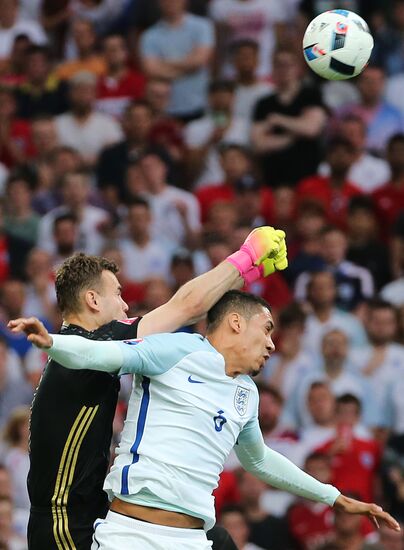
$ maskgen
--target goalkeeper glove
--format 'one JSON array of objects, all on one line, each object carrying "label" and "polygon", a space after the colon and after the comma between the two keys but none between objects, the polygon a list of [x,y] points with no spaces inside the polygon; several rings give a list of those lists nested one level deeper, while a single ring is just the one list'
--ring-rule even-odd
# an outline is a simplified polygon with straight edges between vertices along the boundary
[{"label": "goalkeeper glove", "polygon": [[278,253],[281,241],[285,239],[285,233],[280,230],[276,230],[270,226],[264,226],[253,230],[246,239],[240,250],[229,256],[227,260],[237,268],[242,276],[252,267],[260,265],[266,258],[272,258]]},{"label": "goalkeeper glove", "polygon": [[[266,277],[271,274],[278,270],[284,270],[288,265],[287,254],[287,250],[285,238],[283,237],[280,243],[278,253],[272,258],[265,258],[259,266],[254,266],[243,275],[243,278],[246,284],[250,284],[261,278]],[[284,231],[276,230],[278,231],[284,235]]]}]

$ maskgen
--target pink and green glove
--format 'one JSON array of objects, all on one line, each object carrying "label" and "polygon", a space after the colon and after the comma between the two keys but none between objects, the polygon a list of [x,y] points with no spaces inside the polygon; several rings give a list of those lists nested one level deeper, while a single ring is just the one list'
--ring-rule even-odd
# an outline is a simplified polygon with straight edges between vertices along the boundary
[{"label": "pink and green glove", "polygon": [[[277,230],[270,226],[263,226],[252,231],[248,236],[240,250],[229,256],[227,260],[237,268],[243,278],[248,282],[273,273],[277,269],[285,269],[287,265],[285,237],[285,233],[281,230]],[[253,270],[250,274],[250,270]],[[247,275],[248,281],[246,280]]]},{"label": "pink and green glove", "polygon": [[276,270],[280,271],[286,269],[288,265],[287,252],[286,242],[284,238],[280,243],[280,247],[278,252],[274,258],[267,258],[258,266],[251,267],[249,271],[243,275],[243,279],[247,285],[252,283],[275,272]]}]

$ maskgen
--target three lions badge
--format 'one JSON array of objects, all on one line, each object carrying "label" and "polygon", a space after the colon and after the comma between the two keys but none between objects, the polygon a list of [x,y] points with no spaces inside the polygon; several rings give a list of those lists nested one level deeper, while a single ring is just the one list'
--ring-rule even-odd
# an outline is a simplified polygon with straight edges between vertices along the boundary
[{"label": "three lions badge", "polygon": [[236,410],[240,416],[245,415],[248,406],[248,402],[250,390],[245,388],[241,386],[237,386],[234,398],[234,405]]}]

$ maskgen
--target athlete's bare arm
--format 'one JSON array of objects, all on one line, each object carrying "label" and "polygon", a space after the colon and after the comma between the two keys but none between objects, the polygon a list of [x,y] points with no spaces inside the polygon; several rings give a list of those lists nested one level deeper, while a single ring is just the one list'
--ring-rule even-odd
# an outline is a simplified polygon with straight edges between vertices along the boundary
[{"label": "athlete's bare arm", "polygon": [[138,336],[143,337],[147,335],[162,332],[171,332],[187,324],[191,324],[203,316],[221,297],[228,290],[241,288],[244,283],[239,271],[229,262],[225,261],[213,269],[193,279],[181,287],[168,302],[145,315],[141,320],[138,326]]}]

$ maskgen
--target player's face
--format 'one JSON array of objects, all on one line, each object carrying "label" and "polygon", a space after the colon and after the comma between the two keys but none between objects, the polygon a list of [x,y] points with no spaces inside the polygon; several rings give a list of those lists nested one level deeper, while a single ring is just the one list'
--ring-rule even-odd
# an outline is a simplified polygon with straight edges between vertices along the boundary
[{"label": "player's face", "polygon": [[245,374],[249,374],[253,376],[257,375],[262,369],[265,363],[273,352],[275,348],[272,338],[274,326],[272,315],[267,308],[262,308],[259,312],[252,316],[246,323],[244,331],[239,335],[242,339],[242,344],[239,356],[241,365],[240,372]]},{"label": "player's face", "polygon": [[100,305],[100,312],[103,318],[103,322],[107,323],[113,320],[126,319],[127,317],[128,306],[121,297],[121,286],[115,274],[109,271],[104,271],[101,276],[101,288],[98,294]]}]

